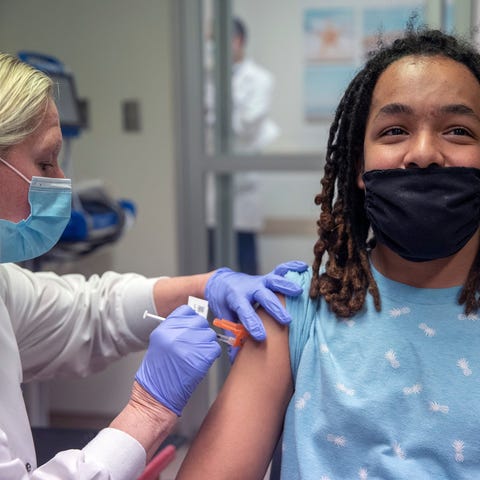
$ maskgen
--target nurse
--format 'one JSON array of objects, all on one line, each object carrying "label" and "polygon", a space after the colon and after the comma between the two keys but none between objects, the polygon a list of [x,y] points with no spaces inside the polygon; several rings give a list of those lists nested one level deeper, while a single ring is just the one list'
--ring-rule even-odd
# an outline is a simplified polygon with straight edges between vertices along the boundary
[{"label": "nurse", "polygon": [[[71,188],[57,161],[62,142],[58,113],[52,98],[53,83],[47,76],[7,54],[0,54],[0,425],[0,476],[2,480],[47,479],[135,479],[173,427],[193,391],[221,352],[215,334],[206,321],[185,305],[188,295],[207,298],[216,316],[241,319],[255,340],[265,339],[265,331],[251,304],[257,302],[282,323],[288,322],[290,318],[273,293],[298,294],[300,289],[281,277],[286,270],[283,265],[267,276],[251,277],[225,269],[203,274],[174,278],[148,278],[135,274],[106,273],[102,276],[58,275],[51,273],[33,273],[13,263],[40,256],[54,246],[70,218]],[[85,376],[97,371],[121,356],[144,349],[148,343],[148,349],[133,383],[131,398],[121,413],[83,449],[61,452],[45,465],[37,468],[33,441],[21,390],[21,382],[49,379],[57,375]],[[159,325],[153,319],[142,319],[145,309],[168,318]]]}]

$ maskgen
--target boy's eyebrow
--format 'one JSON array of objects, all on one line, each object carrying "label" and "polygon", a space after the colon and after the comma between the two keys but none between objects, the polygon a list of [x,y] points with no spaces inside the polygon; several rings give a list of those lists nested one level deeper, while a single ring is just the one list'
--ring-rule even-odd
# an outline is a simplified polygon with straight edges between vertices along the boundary
[{"label": "boy's eyebrow", "polygon": [[[448,114],[455,114],[471,116],[475,118],[480,121],[480,118],[474,110],[470,107],[464,104],[448,104],[442,106],[438,108],[439,113]],[[414,110],[410,106],[400,103],[392,103],[383,106],[378,112],[375,117],[382,115],[410,114],[414,114]]]},{"label": "boy's eyebrow", "polygon": [[476,118],[478,120],[480,120],[479,116],[478,116],[474,110],[466,105],[462,104],[451,104],[440,107],[440,111],[442,113],[450,113],[463,115],[472,116]]},{"label": "boy's eyebrow", "polygon": [[412,108],[407,105],[399,103],[389,103],[391,104],[384,105],[379,111],[376,116],[377,117],[383,114],[386,115],[405,114],[412,114],[414,113]]}]

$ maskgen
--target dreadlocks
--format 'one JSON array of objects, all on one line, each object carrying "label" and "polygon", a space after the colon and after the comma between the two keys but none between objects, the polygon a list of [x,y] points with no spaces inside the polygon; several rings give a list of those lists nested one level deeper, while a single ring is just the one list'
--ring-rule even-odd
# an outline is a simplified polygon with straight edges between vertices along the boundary
[{"label": "dreadlocks", "polygon": [[[377,310],[381,308],[380,295],[371,271],[368,254],[371,244],[368,239],[370,225],[365,212],[364,192],[357,187],[357,178],[362,169],[364,137],[373,91],[380,75],[389,65],[406,56],[441,56],[453,59],[469,68],[480,83],[480,54],[467,42],[441,32],[423,27],[416,28],[410,21],[403,38],[398,39],[388,46],[379,44],[378,50],[370,55],[366,64],[350,83],[341,100],[330,128],[327,146],[325,172],[321,182],[322,190],[315,198],[315,204],[321,207],[320,217],[317,221],[318,239],[314,247],[313,275],[309,293],[311,298],[323,297],[334,313],[341,317],[351,317],[362,308],[368,291],[372,296]],[[458,301],[465,306],[465,313],[471,313],[479,309],[480,277],[480,254],[478,252]],[[319,271],[324,253],[328,254],[324,274]]]}]

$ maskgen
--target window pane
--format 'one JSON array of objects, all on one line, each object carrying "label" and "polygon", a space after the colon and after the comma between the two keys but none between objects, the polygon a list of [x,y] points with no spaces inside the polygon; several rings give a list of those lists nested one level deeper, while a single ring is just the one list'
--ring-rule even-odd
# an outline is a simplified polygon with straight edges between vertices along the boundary
[{"label": "window pane", "polygon": [[[335,109],[345,88],[365,59],[366,53],[376,46],[380,33],[385,42],[402,33],[412,12],[416,12],[418,24],[426,20],[427,1],[423,0],[395,0],[384,2],[369,0],[336,2],[324,0],[293,2],[289,0],[237,0],[231,4],[233,19],[230,38],[224,39],[220,45],[206,33],[205,64],[209,73],[206,88],[208,127],[214,124],[215,73],[215,52],[227,48],[231,61],[231,102],[224,98],[218,99],[231,107],[230,123],[232,134],[230,151],[242,154],[277,153],[312,153],[324,150],[329,126]],[[215,21],[213,9],[209,6],[205,11],[206,32],[211,32]],[[226,125],[215,125],[217,130]]]}]

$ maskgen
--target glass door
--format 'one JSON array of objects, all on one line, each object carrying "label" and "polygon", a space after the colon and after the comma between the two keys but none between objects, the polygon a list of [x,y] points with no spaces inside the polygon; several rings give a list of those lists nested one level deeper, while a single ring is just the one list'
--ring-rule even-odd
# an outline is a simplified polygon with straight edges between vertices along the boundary
[{"label": "glass door", "polygon": [[[222,266],[264,274],[280,262],[297,259],[312,263],[318,210],[314,203],[315,194],[319,193],[329,127],[342,92],[380,37],[386,41],[402,33],[409,20],[469,35],[471,30],[472,6],[471,1],[447,0],[300,0],[293,2],[289,0],[205,0],[198,2],[174,1],[177,28],[176,45],[179,120],[178,124],[179,180],[179,226],[181,274],[194,273]],[[217,368],[209,385],[209,402],[214,398],[228,368],[228,361]]]}]

